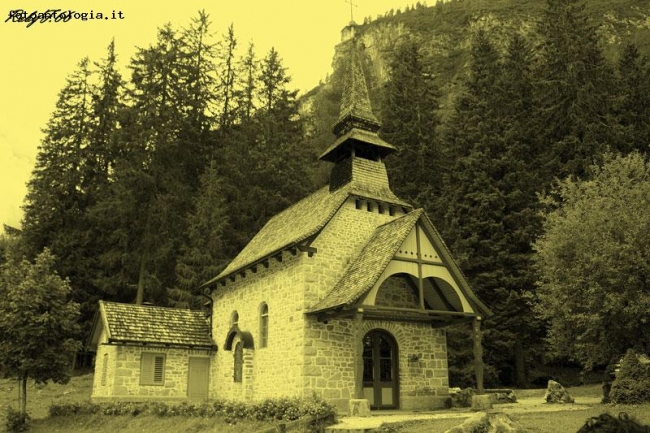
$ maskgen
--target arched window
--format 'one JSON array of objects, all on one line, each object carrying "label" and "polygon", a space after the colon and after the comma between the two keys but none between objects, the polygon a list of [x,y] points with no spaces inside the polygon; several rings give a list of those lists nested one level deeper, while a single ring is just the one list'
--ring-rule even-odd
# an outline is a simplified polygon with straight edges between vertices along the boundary
[{"label": "arched window", "polygon": [[260,312],[260,347],[262,348],[267,347],[268,341],[268,324],[269,326],[268,319],[268,306],[265,302],[261,305]]},{"label": "arched window", "polygon": [[233,373],[234,382],[238,383],[242,383],[243,369],[243,345],[241,341],[236,343],[234,351],[234,375]]},{"label": "arched window", "polygon": [[237,311],[236,310],[231,313],[230,326],[237,326],[238,324],[239,316]]}]

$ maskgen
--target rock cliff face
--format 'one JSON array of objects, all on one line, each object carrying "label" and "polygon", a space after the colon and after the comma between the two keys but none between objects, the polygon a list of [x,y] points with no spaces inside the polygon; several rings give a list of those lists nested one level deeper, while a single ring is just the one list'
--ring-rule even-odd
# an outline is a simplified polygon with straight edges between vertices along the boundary
[{"label": "rock cliff face", "polygon": [[[516,31],[527,37],[534,46],[541,42],[537,29],[537,22],[547,4],[543,1],[525,2],[518,0],[494,0],[489,2],[478,0],[457,0],[446,2],[438,2],[435,6],[418,8],[384,17],[356,27],[355,32],[364,49],[364,68],[375,113],[379,111],[379,90],[388,77],[388,59],[396,43],[403,37],[413,37],[418,39],[427,58],[432,73],[442,92],[440,100],[443,117],[450,112],[463,77],[467,72],[472,37],[480,29],[489,30],[498,48],[505,51],[510,36]],[[597,26],[606,57],[616,59],[624,45],[630,42],[636,43],[643,54],[650,54],[650,3],[627,0],[593,1],[587,3],[587,10]],[[336,47],[332,65],[333,72],[321,87],[310,92],[302,100],[310,109],[314,99],[322,92],[329,93],[329,99],[335,99],[341,85],[336,82],[338,76],[336,72],[350,41],[343,41]]]}]

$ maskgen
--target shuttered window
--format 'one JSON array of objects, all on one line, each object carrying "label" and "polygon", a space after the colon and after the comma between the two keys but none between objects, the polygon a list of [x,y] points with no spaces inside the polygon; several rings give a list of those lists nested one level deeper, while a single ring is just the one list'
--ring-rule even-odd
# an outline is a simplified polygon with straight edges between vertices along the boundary
[{"label": "shuttered window", "polygon": [[155,353],[148,353],[146,352],[141,354],[141,368],[140,385],[164,385],[165,367],[165,354]]}]

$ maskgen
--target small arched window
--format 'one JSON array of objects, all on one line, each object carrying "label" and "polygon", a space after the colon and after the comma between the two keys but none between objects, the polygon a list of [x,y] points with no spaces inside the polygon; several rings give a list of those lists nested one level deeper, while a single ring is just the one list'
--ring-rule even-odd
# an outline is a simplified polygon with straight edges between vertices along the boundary
[{"label": "small arched window", "polygon": [[243,345],[241,341],[236,343],[234,351],[234,375],[233,373],[234,382],[238,383],[242,383],[243,369]]},{"label": "small arched window", "polygon": [[268,326],[269,328],[268,306],[266,303],[262,303],[260,310],[260,347],[262,348],[267,347],[268,341]]},{"label": "small arched window", "polygon": [[238,312],[236,310],[231,313],[230,327],[235,326],[239,325],[238,324],[239,318]]}]

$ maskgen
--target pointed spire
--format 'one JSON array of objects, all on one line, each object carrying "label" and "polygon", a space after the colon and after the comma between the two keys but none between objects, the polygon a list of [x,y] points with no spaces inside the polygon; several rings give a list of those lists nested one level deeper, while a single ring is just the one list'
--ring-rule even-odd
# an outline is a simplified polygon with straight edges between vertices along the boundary
[{"label": "pointed spire", "polygon": [[356,128],[374,133],[378,131],[381,125],[379,121],[372,111],[368,90],[364,74],[362,69],[356,37],[350,43],[348,62],[344,79],[340,113],[339,119],[333,127],[333,131],[338,138],[349,132],[352,128]]}]

